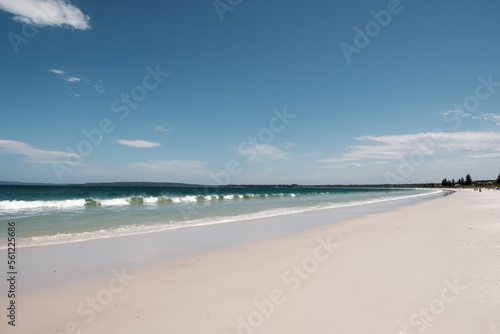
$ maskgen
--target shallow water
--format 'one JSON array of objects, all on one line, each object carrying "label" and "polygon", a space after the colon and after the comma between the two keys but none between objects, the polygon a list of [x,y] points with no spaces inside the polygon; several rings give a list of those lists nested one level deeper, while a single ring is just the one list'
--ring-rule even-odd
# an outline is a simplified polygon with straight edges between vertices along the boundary
[{"label": "shallow water", "polygon": [[[57,186],[0,186],[0,221],[16,221],[17,244],[22,247],[59,244],[161,231],[188,227],[220,224],[325,209],[387,201],[432,193],[432,190],[303,187],[120,187]],[[3,229],[0,233],[0,248],[5,248],[7,229]]]}]

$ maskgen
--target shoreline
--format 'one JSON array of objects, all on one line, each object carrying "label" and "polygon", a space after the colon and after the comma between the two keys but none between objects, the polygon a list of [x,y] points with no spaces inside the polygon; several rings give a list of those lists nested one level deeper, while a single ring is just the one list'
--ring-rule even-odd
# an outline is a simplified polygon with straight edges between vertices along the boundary
[{"label": "shoreline", "polygon": [[56,333],[65,332],[100,333],[104,332],[129,333],[274,333],[387,333],[402,334],[423,332],[432,333],[494,333],[500,329],[498,314],[500,307],[500,196],[494,191],[475,192],[463,190],[452,195],[400,207],[390,211],[371,212],[358,217],[342,219],[281,237],[239,244],[234,246],[193,253],[173,258],[133,264],[118,258],[105,274],[38,290],[20,292],[18,331]]},{"label": "shoreline", "polygon": [[[415,188],[409,188],[406,190],[415,190],[425,192],[415,195],[410,194],[384,198],[364,199],[358,201],[334,202],[323,207],[303,207],[299,206],[295,207],[286,207],[275,209],[269,209],[262,211],[236,214],[232,216],[211,217],[205,217],[192,219],[186,218],[187,225],[175,221],[167,223],[163,222],[158,222],[151,224],[139,225],[124,223],[126,224],[118,227],[70,233],[64,231],[56,234],[27,237],[18,238],[17,243],[18,248],[54,246],[66,244],[91,241],[101,239],[109,239],[119,237],[125,237],[144,234],[161,232],[183,228],[198,227],[252,220],[272,218],[278,216],[287,215],[320,210],[337,209],[347,207],[409,199],[415,197],[428,196],[433,194],[450,192],[450,190],[435,190]],[[0,241],[0,251],[7,248],[7,245]]]},{"label": "shoreline", "polygon": [[[451,193],[437,192],[436,193],[413,195],[409,197],[386,200],[372,203],[306,211],[298,213],[262,218],[238,221],[229,223],[198,226],[190,226],[162,231],[60,244],[18,248],[19,257],[24,260],[19,262],[19,268],[26,274],[20,277],[21,283],[27,290],[31,290],[64,284],[105,274],[118,263],[124,266],[132,266],[172,259],[180,257],[234,247],[244,244],[285,237],[309,229],[330,224],[347,219],[359,217],[371,214],[392,211],[402,207],[444,196]],[[0,256],[4,256],[6,249],[0,249]],[[36,281],[29,278],[38,277]]]}]

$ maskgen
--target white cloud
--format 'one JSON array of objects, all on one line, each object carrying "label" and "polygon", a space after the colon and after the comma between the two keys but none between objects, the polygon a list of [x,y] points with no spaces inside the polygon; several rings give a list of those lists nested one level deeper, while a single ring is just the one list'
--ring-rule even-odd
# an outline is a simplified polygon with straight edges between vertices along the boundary
[{"label": "white cloud", "polygon": [[158,131],[160,131],[164,133],[168,133],[172,130],[169,126],[165,127],[164,125],[158,125],[160,126],[156,126],[153,130]]},{"label": "white cloud", "polygon": [[139,148],[150,148],[160,146],[161,144],[155,142],[151,142],[142,140],[116,140],[117,143],[128,146]]},{"label": "white cloud", "polygon": [[387,161],[377,161],[373,162],[368,162],[364,163],[358,162],[346,162],[345,165],[349,167],[361,167],[373,165],[384,165],[391,164]]},{"label": "white cloud", "polygon": [[289,155],[288,154],[284,149],[279,147],[266,144],[259,144],[254,146],[255,151],[256,149],[257,155],[257,160],[277,160],[285,158]]},{"label": "white cloud", "polygon": [[445,112],[441,112],[441,115],[446,116],[453,116],[468,117],[472,115],[469,113],[467,113],[462,110],[449,110]]},{"label": "white cloud", "polygon": [[500,153],[485,153],[483,154],[475,154],[466,156],[469,158],[478,159],[499,159],[500,157]]},{"label": "white cloud", "polygon": [[65,81],[70,82],[79,82],[81,79],[77,77],[69,76],[68,76],[64,78]]},{"label": "white cloud", "polygon": [[252,163],[256,163],[268,161],[278,160],[282,159],[289,158],[289,154],[287,151],[296,145],[289,143],[280,147],[267,144],[254,144],[254,145],[244,142],[243,141],[238,148],[237,152],[242,155],[247,156],[247,162]]},{"label": "white cloud", "polygon": [[500,126],[500,114],[490,113],[488,113],[483,115],[483,119],[487,121],[493,121],[498,126]]},{"label": "white cloud", "polygon": [[71,160],[67,158],[76,158],[76,160],[80,159],[79,154],[60,151],[41,150],[22,142],[10,140],[0,140],[0,152],[4,153],[11,154],[21,155],[26,157],[28,162],[39,163],[66,163],[66,159]]},{"label": "white cloud", "polygon": [[76,29],[85,30],[90,28],[89,22],[90,18],[79,9],[66,0],[0,0],[0,9],[15,15],[13,19],[19,22],[40,26],[47,26],[70,27]]},{"label": "white cloud", "polygon": [[105,90],[103,86],[99,84],[94,84],[94,88],[97,92],[97,93],[101,94],[105,92]]},{"label": "white cloud", "polygon": [[50,69],[49,72],[56,74],[59,78],[67,82],[77,82],[81,80],[80,78],[68,75],[65,74],[67,73],[63,70],[57,69]]},{"label": "white cloud", "polygon": [[481,152],[483,154],[489,151],[498,151],[500,147],[500,132],[478,132],[430,133],[426,133],[386,136],[364,136],[355,138],[360,141],[368,141],[374,143],[369,145],[360,145],[349,147],[349,151],[344,153],[339,157],[328,159],[319,160],[320,163],[330,163],[349,162],[371,160],[396,160],[401,159],[415,153],[431,156],[460,154]]},{"label": "white cloud", "polygon": [[50,69],[49,72],[53,73],[58,74],[60,75],[65,73],[65,71],[57,69]]},{"label": "white cloud", "polygon": [[[95,89],[98,94],[101,94],[105,92],[105,91],[104,87],[100,84],[93,83],[90,79],[85,78],[77,76],[69,75],[63,70],[59,69],[56,69],[52,68],[54,69],[49,69],[48,71],[55,74],[62,80],[69,83],[81,83],[85,86],[91,86]],[[81,84],[78,86],[82,86]]]}]

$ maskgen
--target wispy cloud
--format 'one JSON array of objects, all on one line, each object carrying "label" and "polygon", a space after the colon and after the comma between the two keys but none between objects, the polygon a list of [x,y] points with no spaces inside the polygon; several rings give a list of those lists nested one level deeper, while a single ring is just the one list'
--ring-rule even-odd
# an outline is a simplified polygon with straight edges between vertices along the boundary
[{"label": "wispy cloud", "polygon": [[59,78],[67,82],[77,82],[81,81],[81,78],[69,75],[67,75],[65,71],[60,69],[56,69],[52,68],[54,69],[49,69],[49,72],[56,74]]},{"label": "wispy cloud", "polygon": [[116,140],[116,142],[120,144],[137,148],[149,148],[156,147],[162,145],[159,143],[141,140]]},{"label": "wispy cloud", "polygon": [[65,73],[65,71],[57,69],[50,69],[49,72],[56,74],[61,75]]},{"label": "wispy cloud", "polygon": [[278,146],[267,144],[253,144],[242,142],[238,148],[237,152],[242,155],[247,157],[247,162],[252,163],[257,163],[276,160],[285,159],[290,157],[289,149],[297,145],[290,143],[288,143],[282,146]]},{"label": "wispy cloud", "polygon": [[13,154],[25,156],[28,162],[39,163],[66,163],[72,160],[68,158],[74,158],[78,159],[80,158],[79,154],[60,151],[54,151],[38,149],[26,143],[17,141],[9,140],[0,140],[0,152],[8,154]]},{"label": "wispy cloud", "polygon": [[98,92],[97,93],[101,94],[105,92],[105,91],[104,87],[100,84],[95,84],[93,85],[94,89]]},{"label": "wispy cloud", "polygon": [[69,76],[63,79],[68,82],[77,82],[81,81],[81,79],[77,77]]},{"label": "wispy cloud", "polygon": [[0,0],[0,9],[14,15],[13,20],[20,22],[40,26],[49,26],[68,27],[83,30],[90,29],[90,19],[88,15],[83,14],[81,10],[73,5],[68,0]]},{"label": "wispy cloud", "polygon": [[439,113],[444,116],[454,116],[467,117],[471,116],[471,114],[466,112],[462,110],[449,110],[447,111]]},{"label": "wispy cloud", "polygon": [[351,167],[361,167],[373,165],[386,165],[391,163],[387,161],[376,161],[374,162],[368,162],[364,163],[360,162],[349,162],[345,163],[346,166]]},{"label": "wispy cloud", "polygon": [[166,125],[161,124],[161,125],[155,127],[153,130],[158,131],[165,133],[169,133],[172,130],[171,127],[172,126]]},{"label": "wispy cloud", "polygon": [[[52,68],[52,69],[47,70],[51,73],[53,73],[62,80],[69,83],[81,83],[86,86],[90,86],[94,88],[95,89],[97,93],[101,94],[105,92],[105,90],[103,86],[99,83],[99,84],[92,82],[92,80],[78,76],[70,75],[66,73],[66,71],[59,69]],[[79,94],[75,94],[76,97],[76,95],[80,96]]]},{"label": "wispy cloud", "polygon": [[341,154],[341,156],[328,159],[319,160],[320,163],[332,163],[377,160],[387,161],[401,159],[415,152],[419,152],[428,156],[479,153],[484,154],[490,152],[496,152],[500,151],[500,132],[475,132],[431,133],[426,133],[386,136],[363,136],[355,138],[360,141],[367,141],[375,144],[351,146],[347,152]]},{"label": "wispy cloud", "polygon": [[487,113],[483,115],[483,119],[487,121],[493,121],[498,126],[500,126],[500,114],[491,113]]},{"label": "wispy cloud", "polygon": [[257,152],[256,157],[253,161],[260,161],[277,160],[287,158],[288,154],[284,148],[282,148],[275,146],[267,144],[259,144],[254,146],[254,148]]},{"label": "wispy cloud", "polygon": [[469,158],[476,159],[499,159],[500,157],[500,153],[485,153],[483,154],[474,154],[466,156]]}]

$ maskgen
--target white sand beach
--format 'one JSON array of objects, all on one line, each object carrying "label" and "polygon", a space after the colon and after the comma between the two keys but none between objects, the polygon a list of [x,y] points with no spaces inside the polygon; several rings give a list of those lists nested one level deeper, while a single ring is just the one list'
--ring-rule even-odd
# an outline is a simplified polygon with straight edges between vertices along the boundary
[{"label": "white sand beach", "polygon": [[[4,317],[1,326],[1,333],[182,333],[239,334],[368,333],[372,334],[443,333],[500,333],[500,192],[461,190],[452,195],[385,212],[340,221],[287,236],[141,264],[122,266],[119,258],[105,275],[77,280],[59,285],[25,291],[19,287],[16,327],[8,326]],[[79,263],[67,263],[77,268]]]}]

